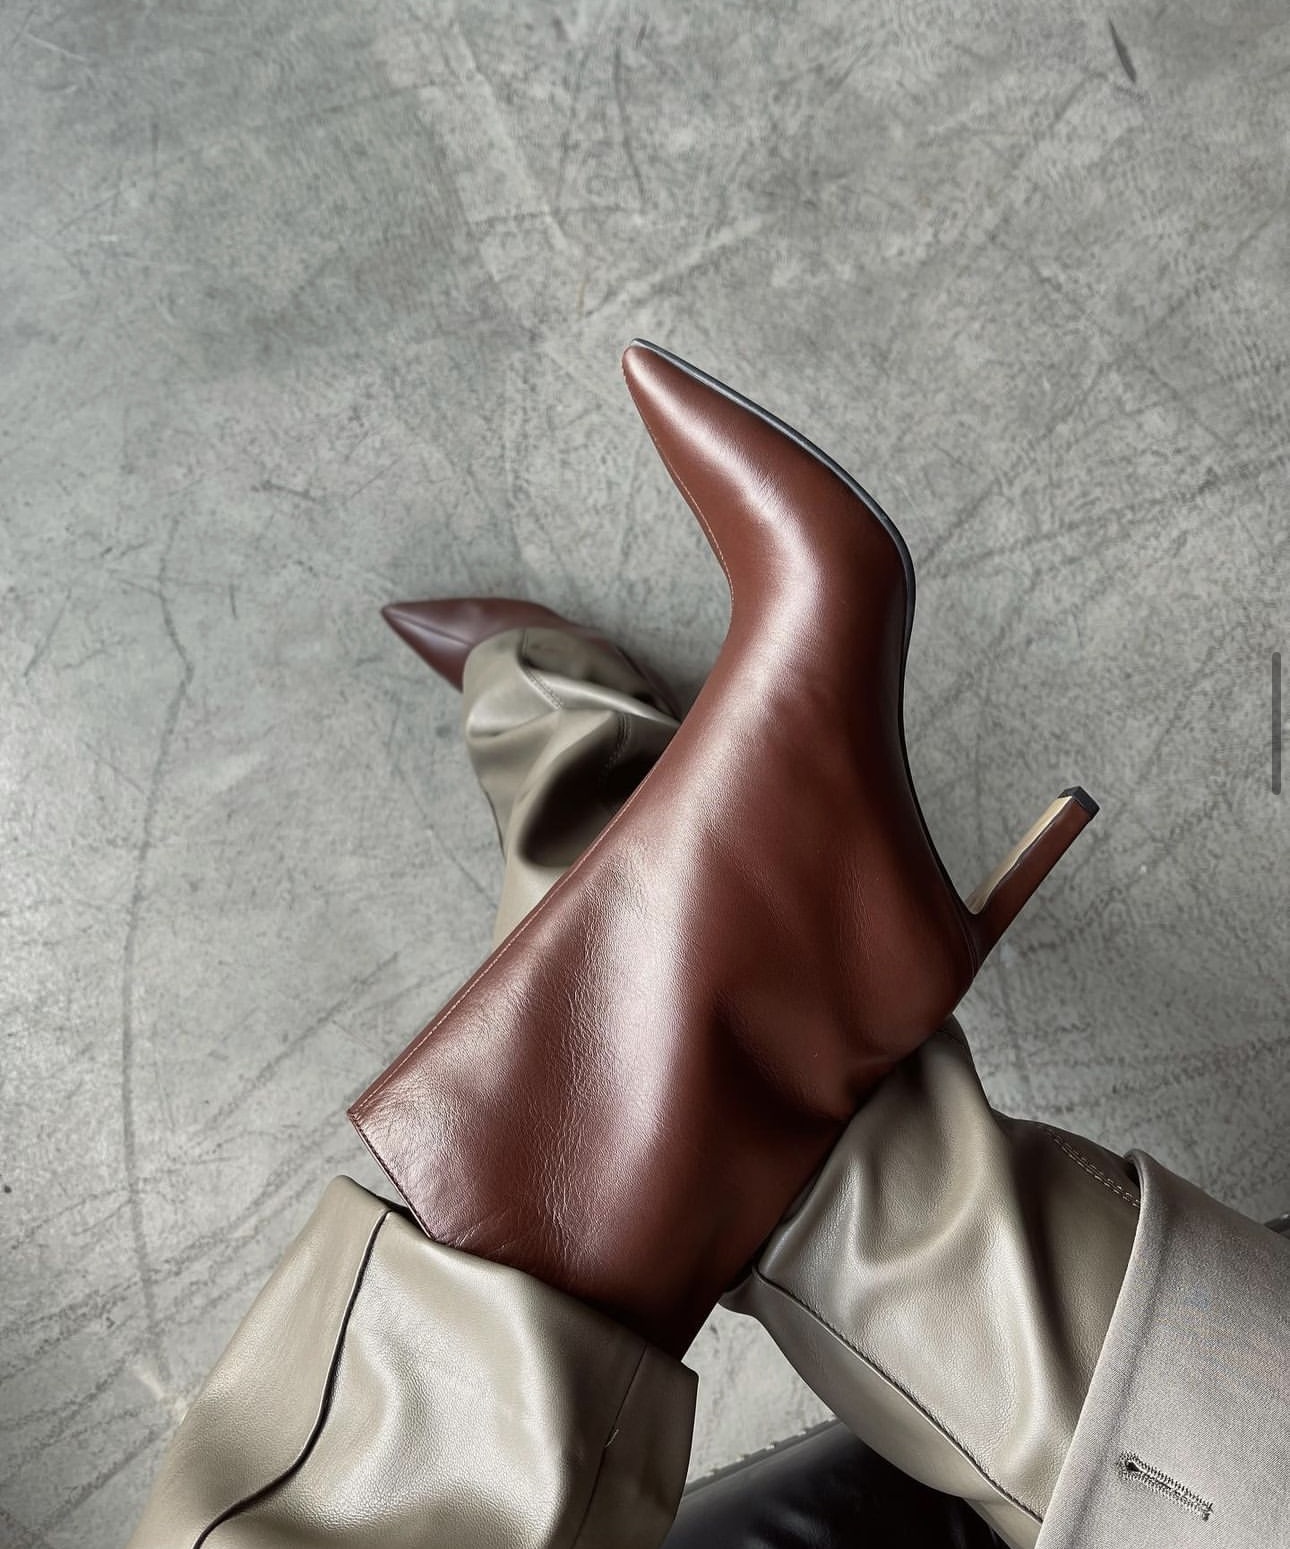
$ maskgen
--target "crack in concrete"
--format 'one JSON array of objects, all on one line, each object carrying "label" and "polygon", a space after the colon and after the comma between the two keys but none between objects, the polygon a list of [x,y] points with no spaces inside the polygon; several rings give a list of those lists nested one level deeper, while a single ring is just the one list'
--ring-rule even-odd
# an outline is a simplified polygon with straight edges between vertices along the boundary
[{"label": "crack in concrete", "polygon": [[167,592],[168,564],[180,521],[174,518],[157,570],[158,598],[166,635],[183,668],[166,709],[146,797],[122,952],[121,1068],[122,1144],[134,1254],[139,1273],[150,1352],[162,1383],[169,1381],[170,1371],[159,1315],[139,1179],[135,1076],[135,984],[139,932],[150,860],[154,848],[156,818],[176,728],[194,675],[194,665],[177,634]]}]

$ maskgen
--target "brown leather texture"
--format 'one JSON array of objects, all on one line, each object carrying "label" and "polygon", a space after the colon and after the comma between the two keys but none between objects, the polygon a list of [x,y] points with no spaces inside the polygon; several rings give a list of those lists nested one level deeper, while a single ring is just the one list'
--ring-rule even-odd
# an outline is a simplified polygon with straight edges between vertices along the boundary
[{"label": "brown leather texture", "polygon": [[913,588],[906,550],[884,517],[828,459],[750,404],[654,347],[635,343],[623,358],[628,387],[662,458],[704,530],[731,586],[730,628],[710,677],[664,755],[601,836],[350,1111],[355,1126],[431,1238],[519,1268],[602,1308],[672,1352],[682,1350],[818,1167],[871,1085],[945,1020],[971,981],[980,958],[969,914],[948,882],[918,812],[904,753],[900,702]]}]

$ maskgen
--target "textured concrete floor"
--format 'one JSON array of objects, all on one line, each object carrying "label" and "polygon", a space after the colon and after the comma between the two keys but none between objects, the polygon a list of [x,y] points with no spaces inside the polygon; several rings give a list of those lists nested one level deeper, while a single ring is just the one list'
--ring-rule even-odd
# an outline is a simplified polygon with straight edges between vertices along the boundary
[{"label": "textured concrete floor", "polygon": [[[342,1107],[484,955],[499,863],[455,733],[455,701],[379,623],[380,602],[425,593],[523,592],[620,635],[693,692],[724,628],[720,575],[632,415],[615,354],[637,332],[690,356],[795,422],[857,473],[902,524],[919,567],[920,595],[907,698],[914,773],[947,865],[967,889],[1060,787],[1078,778],[1105,802],[1103,816],[971,993],[963,1017],[999,1103],[1153,1153],[1240,1207],[1269,1214],[1290,1197],[1286,902],[1290,811],[1270,790],[1270,653],[1287,648],[1290,29],[1281,3],[1006,0],[886,3],[492,5],[431,0],[229,0],[223,5],[11,0],[0,8],[0,780],[5,879],[0,967],[0,1543],[94,1549],[123,1542],[173,1422],[327,1176],[341,1169],[373,1183]],[[753,1329],[718,1318],[695,1351],[705,1382],[696,1467],[723,1461],[817,1413]]]}]

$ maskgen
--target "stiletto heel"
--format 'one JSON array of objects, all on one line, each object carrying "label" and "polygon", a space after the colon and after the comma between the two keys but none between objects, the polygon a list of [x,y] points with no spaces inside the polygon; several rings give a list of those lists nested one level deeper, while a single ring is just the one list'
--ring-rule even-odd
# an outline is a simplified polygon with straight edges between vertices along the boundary
[{"label": "stiletto heel", "polygon": [[964,903],[979,962],[985,958],[1075,839],[1099,811],[1098,803],[1079,786],[1066,788]]}]

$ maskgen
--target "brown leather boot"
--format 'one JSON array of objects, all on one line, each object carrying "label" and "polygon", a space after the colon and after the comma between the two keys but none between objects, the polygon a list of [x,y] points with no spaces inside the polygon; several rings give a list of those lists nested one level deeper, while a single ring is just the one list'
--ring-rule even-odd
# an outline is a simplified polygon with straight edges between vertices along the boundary
[{"label": "brown leather boot", "polygon": [[871,1085],[943,1022],[1008,924],[1097,808],[1081,790],[1065,791],[967,905],[960,900],[937,856],[915,798],[905,754],[900,698],[913,608],[913,569],[904,543],[876,504],[830,460],[766,412],[655,346],[635,343],[623,358],[629,389],[661,456],[706,533],[732,587],[731,626],[711,675],[668,749],[609,826],[437,1017],[351,1108],[351,1119],[432,1239],[520,1268],[602,1308],[672,1352],[682,1350],[818,1167]]}]

